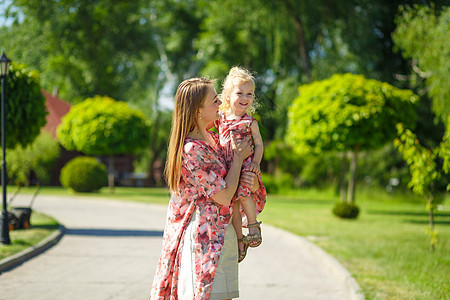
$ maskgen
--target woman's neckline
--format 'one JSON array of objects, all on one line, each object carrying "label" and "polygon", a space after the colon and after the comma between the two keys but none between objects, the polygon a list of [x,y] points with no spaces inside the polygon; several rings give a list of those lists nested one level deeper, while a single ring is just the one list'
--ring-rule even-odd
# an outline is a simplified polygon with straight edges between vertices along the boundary
[{"label": "woman's neckline", "polygon": [[[210,147],[214,149],[215,147],[210,145],[205,139],[200,138],[192,137],[188,135],[187,134],[186,138],[191,140],[198,141],[205,144]],[[216,147],[217,144],[217,141],[215,140],[213,136],[213,132],[208,130],[207,132],[212,139]]]}]

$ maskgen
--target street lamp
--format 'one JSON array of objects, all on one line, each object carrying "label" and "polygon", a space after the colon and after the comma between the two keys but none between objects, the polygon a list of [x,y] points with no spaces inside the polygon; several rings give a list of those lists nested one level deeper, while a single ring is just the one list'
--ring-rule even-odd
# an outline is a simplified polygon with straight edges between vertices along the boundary
[{"label": "street lamp", "polygon": [[1,180],[3,200],[3,206],[2,213],[0,217],[0,229],[1,231],[0,242],[4,244],[11,244],[9,233],[9,225],[7,208],[6,189],[6,169],[5,150],[6,146],[5,139],[6,134],[5,129],[5,86],[6,76],[8,76],[10,61],[3,52],[0,61],[0,66],[1,88],[1,132],[2,154],[2,167]]}]

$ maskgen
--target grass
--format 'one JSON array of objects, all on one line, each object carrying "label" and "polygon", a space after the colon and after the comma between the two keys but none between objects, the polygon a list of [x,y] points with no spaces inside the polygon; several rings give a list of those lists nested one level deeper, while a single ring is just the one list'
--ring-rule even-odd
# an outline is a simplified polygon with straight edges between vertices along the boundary
[{"label": "grass", "polygon": [[0,244],[0,260],[15,254],[28,248],[38,243],[58,229],[59,225],[57,221],[49,216],[37,212],[33,212],[31,216],[30,222],[32,225],[30,229],[22,230],[14,230],[10,231],[10,235],[11,245],[4,245]]},{"label": "grass", "polygon": [[327,191],[309,191],[304,192],[297,191],[295,196],[286,196],[270,195],[265,209],[260,218],[263,221],[306,237],[335,257],[354,275],[368,299],[449,299],[450,291],[450,241],[450,211],[438,212],[435,218],[439,241],[434,253],[429,253],[428,217],[424,203],[420,203],[413,195],[398,194],[390,195],[380,190],[370,194],[364,189],[357,196],[357,202],[362,212],[357,220],[342,220],[332,215],[331,210],[334,204],[338,199]]},{"label": "grass", "polygon": [[[269,195],[266,207],[259,219],[267,223],[306,237],[339,260],[353,275],[360,285],[367,299],[450,299],[450,278],[450,223],[449,194],[443,203],[447,210],[437,212],[435,218],[438,235],[438,244],[435,252],[429,253],[428,217],[423,200],[409,193],[387,193],[383,190],[359,188],[355,199],[361,210],[358,220],[342,220],[332,215],[331,210],[338,198],[332,189],[313,189],[289,191],[284,195]],[[95,194],[73,194],[61,188],[44,187],[40,193],[52,195],[77,195],[162,204],[167,205],[169,198],[168,189],[138,188],[118,188],[111,194],[106,188]],[[33,193],[35,189],[24,189],[20,193]],[[9,193],[14,192],[14,187],[8,188]]]}]

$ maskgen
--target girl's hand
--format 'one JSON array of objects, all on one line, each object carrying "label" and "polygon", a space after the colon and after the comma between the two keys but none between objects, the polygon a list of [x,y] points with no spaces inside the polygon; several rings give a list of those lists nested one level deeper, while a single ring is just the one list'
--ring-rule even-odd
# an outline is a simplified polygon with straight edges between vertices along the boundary
[{"label": "girl's hand", "polygon": [[236,157],[243,160],[250,156],[254,152],[254,148],[252,144],[251,137],[249,136],[242,140],[241,142],[237,143],[234,135],[232,131],[231,134],[231,143],[233,152],[235,157]]},{"label": "girl's hand", "polygon": [[260,169],[260,165],[255,162],[251,162],[246,169],[258,175],[262,174],[261,173]]},{"label": "girl's hand", "polygon": [[254,172],[248,171],[244,171],[246,172],[243,172],[240,179],[240,183],[244,186],[248,187],[252,193],[259,189],[259,181],[257,180],[257,176]]}]

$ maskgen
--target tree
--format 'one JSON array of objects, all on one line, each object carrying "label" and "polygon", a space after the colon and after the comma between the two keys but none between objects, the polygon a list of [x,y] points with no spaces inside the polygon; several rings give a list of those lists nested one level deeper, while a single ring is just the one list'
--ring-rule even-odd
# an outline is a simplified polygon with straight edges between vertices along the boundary
[{"label": "tree", "polygon": [[[4,40],[14,59],[29,63],[42,72],[43,86],[48,90],[58,89],[61,97],[75,103],[93,95],[107,94],[117,99],[125,99],[129,88],[135,81],[147,81],[155,76],[154,70],[159,68],[154,63],[157,59],[156,48],[151,36],[152,25],[149,20],[148,0],[130,1],[85,0],[63,1],[46,1],[32,2],[21,0],[13,0],[10,5],[10,11],[19,11],[19,13],[6,14],[15,20],[11,27],[2,29],[2,35],[7,36]],[[142,78],[137,77],[138,69],[146,72]],[[28,47],[31,41],[34,47]]]},{"label": "tree", "polygon": [[[399,137],[395,139],[395,144],[409,167],[411,178],[409,185],[413,192],[425,198],[427,203],[427,209],[429,213],[429,222],[431,239],[430,242],[430,251],[434,251],[437,241],[437,233],[434,228],[434,214],[436,198],[439,194],[434,185],[439,178],[450,172],[450,131],[447,132],[439,146],[433,149],[427,148],[421,145],[415,134],[405,127],[400,122],[397,127]],[[438,163],[438,159],[442,159],[443,163]],[[450,185],[449,183],[446,190],[450,190]],[[450,116],[447,121],[450,123]],[[446,124],[448,129],[450,124]]]},{"label": "tree", "polygon": [[[413,104],[418,98],[409,90],[400,90],[388,84],[371,79],[366,79],[363,75],[343,74],[337,74],[326,80],[318,81],[299,87],[299,95],[294,101],[289,110],[289,122],[286,140],[298,154],[314,153],[319,155],[323,152],[339,151],[343,153],[350,152],[351,156],[350,173],[350,179],[348,183],[348,202],[353,205],[356,182],[356,174],[357,158],[360,151],[376,149],[393,140],[396,136],[395,127],[398,122],[403,122],[412,126],[415,119],[415,114]],[[341,187],[341,200],[345,201],[345,194]],[[342,161],[345,162],[345,155]]]},{"label": "tree", "polygon": [[141,148],[148,146],[150,135],[149,125],[148,121],[142,113],[129,107],[128,103],[118,102],[108,97],[95,96],[73,106],[67,115],[63,117],[62,122],[57,130],[57,135],[63,147],[69,150],[75,150],[93,156],[105,155],[109,155],[109,186],[112,192],[114,184],[113,155],[133,153]]},{"label": "tree", "polygon": [[412,68],[414,72],[413,83],[419,81],[424,80],[433,102],[433,111],[445,124],[450,114],[450,78],[448,70],[450,69],[450,46],[448,42],[450,39],[450,7],[443,7],[441,12],[434,7],[416,5],[412,7],[403,5],[400,9],[400,14],[396,19],[397,27],[393,35],[394,40],[404,57],[412,59]]},{"label": "tree", "polygon": [[25,65],[13,63],[10,67],[10,71],[5,83],[5,107],[6,115],[5,124],[6,134],[6,148],[13,148],[18,144],[24,147],[33,142],[35,138],[39,135],[41,127],[46,124],[46,118],[47,113],[45,103],[45,99],[41,92],[39,81],[39,75],[37,71],[27,69]]},{"label": "tree", "polygon": [[[434,228],[434,212],[436,200],[441,192],[438,187],[439,179],[443,177],[447,184],[447,190],[450,190],[450,185],[444,175],[450,172],[450,80],[448,74],[450,67],[450,47],[447,42],[450,38],[450,30],[449,26],[450,10],[449,6],[439,9],[434,6],[404,6],[400,8],[400,15],[395,19],[398,26],[393,35],[394,40],[401,50],[404,57],[412,59],[411,66],[414,73],[410,76],[410,80],[413,85],[420,88],[423,82],[425,83],[424,104],[427,95],[431,98],[433,111],[436,117],[434,121],[441,121],[444,125],[446,131],[440,144],[431,143],[423,138],[418,138],[420,132],[413,133],[406,125],[399,124],[397,128],[399,137],[395,140],[395,144],[408,165],[411,177],[409,185],[413,192],[424,197],[427,202],[427,209],[429,213],[430,239],[430,251],[434,251],[437,241],[437,233]],[[439,132],[440,122],[434,122],[434,132]]]},{"label": "tree", "polygon": [[49,182],[51,174],[50,173],[56,162],[60,153],[60,144],[47,133],[43,132],[34,140],[33,143],[25,147],[18,145],[13,149],[10,150],[6,156],[8,177],[14,181],[17,184],[29,185],[30,172],[34,172],[38,181],[45,184]]}]

